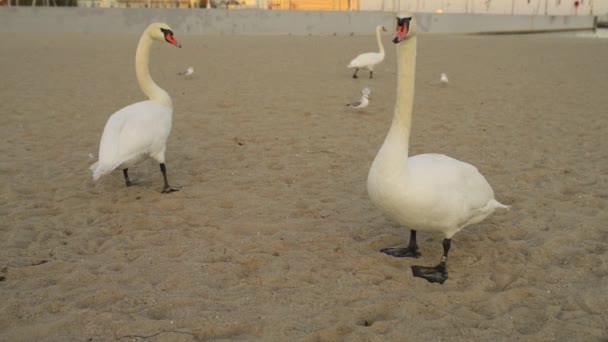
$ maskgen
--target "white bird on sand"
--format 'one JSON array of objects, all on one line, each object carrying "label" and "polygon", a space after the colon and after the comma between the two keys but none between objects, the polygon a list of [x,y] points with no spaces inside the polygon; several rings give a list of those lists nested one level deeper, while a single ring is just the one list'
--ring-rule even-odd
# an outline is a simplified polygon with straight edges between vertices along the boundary
[{"label": "white bird on sand", "polygon": [[361,92],[362,94],[361,98],[357,100],[346,105],[356,109],[360,109],[365,108],[369,105],[369,96],[371,95],[372,91],[370,87],[364,87]]},{"label": "white bird on sand", "polygon": [[373,76],[373,71],[374,67],[383,61],[385,57],[385,53],[381,38],[381,31],[386,32],[386,29],[381,25],[376,26],[376,37],[379,49],[379,52],[370,52],[361,54],[354,58],[349,64],[346,68],[355,68],[355,71],[352,77],[354,78],[358,78],[357,73],[359,69],[364,68],[369,70],[370,74],[370,80]]},{"label": "white bird on sand", "polygon": [[187,77],[188,76],[192,75],[194,72],[194,68],[190,66],[191,67],[188,67],[186,71],[179,73],[179,75],[182,75]]},{"label": "white bird on sand", "polygon": [[361,97],[361,98],[346,105],[347,106],[357,109],[361,109],[366,108],[369,104],[369,100],[368,96],[370,95],[363,94]]},{"label": "white bird on sand", "polygon": [[122,170],[127,187],[135,183],[128,177],[128,169],[146,156],[150,157],[159,162],[164,181],[163,194],[177,190],[169,185],[167,179],[165,161],[166,142],[171,130],[173,108],[172,101],[168,93],[157,85],[150,76],[148,67],[150,47],[156,41],[165,41],[178,47],[182,47],[174,37],[171,29],[166,23],[153,23],[143,33],[139,41],[135,57],[136,65],[136,75],[140,87],[149,100],[133,104],[123,108],[111,115],[106,124],[103,132],[99,148],[98,161],[90,167],[94,181],[118,168]]},{"label": "white bird on sand", "polygon": [[445,73],[441,73],[440,78],[440,82],[443,84],[447,84],[448,82],[448,78],[446,74]]},{"label": "white bird on sand", "polygon": [[499,208],[509,208],[495,200],[493,190],[481,173],[472,165],[441,154],[424,154],[408,157],[408,150],[412,118],[415,76],[416,43],[417,44],[415,17],[408,13],[399,13],[394,41],[397,50],[398,70],[397,96],[392,124],[382,146],[377,154],[369,171],[367,185],[370,199],[385,215],[399,224],[411,229],[409,244],[407,248],[385,248],[380,251],[395,257],[420,257],[416,240],[416,231],[441,233],[444,237],[443,244],[443,255],[439,264],[435,267],[412,266],[413,275],[434,282],[443,283],[449,278],[446,265],[452,237],[462,229],[471,224],[479,223]]}]

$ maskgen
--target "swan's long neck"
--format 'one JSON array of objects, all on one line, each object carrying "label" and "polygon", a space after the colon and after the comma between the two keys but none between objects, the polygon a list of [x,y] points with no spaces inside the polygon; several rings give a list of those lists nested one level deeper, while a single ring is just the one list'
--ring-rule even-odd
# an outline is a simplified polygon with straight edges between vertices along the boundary
[{"label": "swan's long neck", "polygon": [[379,26],[376,30],[376,35],[379,51],[380,54],[384,55],[385,53],[384,47],[382,43],[381,36],[381,32],[382,28],[380,27]]},{"label": "swan's long neck", "polygon": [[136,53],[136,76],[141,89],[150,99],[152,101],[168,107],[172,108],[172,101],[168,93],[158,86],[153,80],[149,72],[149,58],[150,48],[154,41],[145,32],[140,39]]},{"label": "swan's long neck", "polygon": [[416,37],[414,36],[402,42],[397,49],[398,66],[397,81],[397,92],[394,117],[388,133],[376,159],[380,163],[384,165],[383,169],[397,176],[404,174],[407,164],[408,153],[411,128],[414,96],[416,52]]}]

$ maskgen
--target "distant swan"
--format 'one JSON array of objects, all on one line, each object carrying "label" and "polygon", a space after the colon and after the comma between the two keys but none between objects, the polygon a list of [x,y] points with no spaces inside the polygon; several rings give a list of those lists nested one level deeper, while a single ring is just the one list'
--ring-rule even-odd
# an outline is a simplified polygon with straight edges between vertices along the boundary
[{"label": "distant swan", "polygon": [[397,24],[394,42],[397,48],[398,72],[397,100],[395,106],[395,112],[391,127],[369,171],[367,185],[371,201],[392,220],[411,229],[410,241],[408,248],[385,248],[380,251],[395,257],[420,257],[416,240],[416,231],[437,232],[444,234],[443,247],[444,252],[440,263],[435,267],[412,266],[414,276],[442,284],[449,278],[446,264],[452,236],[468,225],[480,222],[499,208],[509,208],[494,199],[494,194],[490,185],[474,166],[441,154],[424,154],[408,157],[408,147],[411,128],[414,92],[416,48],[416,31],[415,18],[410,14],[400,14],[397,18]]},{"label": "distant swan", "polygon": [[379,49],[379,52],[374,52],[364,53],[359,55],[352,60],[346,68],[355,68],[355,71],[352,77],[354,78],[358,78],[357,73],[361,67],[370,70],[370,80],[373,76],[373,71],[374,67],[383,61],[385,57],[385,53],[381,38],[381,31],[386,32],[386,29],[380,25],[376,27],[376,36]]},{"label": "distant swan", "polygon": [[124,178],[127,186],[134,185],[133,181],[129,178],[128,169],[144,157],[148,156],[159,162],[164,181],[163,193],[178,191],[169,185],[166,173],[165,158],[166,142],[171,130],[173,108],[171,99],[168,93],[159,87],[151,78],[148,67],[150,47],[154,41],[165,41],[178,47],[182,46],[174,39],[172,30],[168,25],[161,23],[153,23],[145,30],[140,38],[136,53],[136,76],[141,89],[150,100],[136,103],[123,108],[111,115],[106,124],[101,138],[98,161],[90,167],[94,181],[118,168],[122,169]]}]

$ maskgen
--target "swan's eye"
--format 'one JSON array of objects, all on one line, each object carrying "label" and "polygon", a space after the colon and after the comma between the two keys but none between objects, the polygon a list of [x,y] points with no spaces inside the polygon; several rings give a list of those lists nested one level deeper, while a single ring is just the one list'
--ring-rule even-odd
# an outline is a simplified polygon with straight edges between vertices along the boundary
[{"label": "swan's eye", "polygon": [[172,31],[168,29],[160,28],[161,31],[166,38],[168,35],[173,36],[173,32]]},{"label": "swan's eye", "polygon": [[165,40],[166,41],[178,47],[181,47],[181,44],[174,38],[172,30],[160,28],[162,29],[160,29],[164,36]]}]

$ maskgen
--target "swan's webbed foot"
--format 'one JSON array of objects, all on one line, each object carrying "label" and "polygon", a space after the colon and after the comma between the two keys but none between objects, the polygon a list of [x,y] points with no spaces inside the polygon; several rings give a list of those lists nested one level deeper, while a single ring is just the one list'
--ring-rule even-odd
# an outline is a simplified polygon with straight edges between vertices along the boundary
[{"label": "swan's webbed foot", "polygon": [[446,266],[444,262],[441,262],[440,264],[434,267],[412,266],[412,271],[414,276],[425,279],[432,283],[436,283],[443,284],[448,278],[448,274]]},{"label": "swan's webbed foot", "polygon": [[126,180],[125,183],[127,187],[133,186],[135,185],[139,185],[140,183],[139,181],[135,180],[128,179],[130,180]]},{"label": "swan's webbed foot", "polygon": [[368,78],[372,79],[373,77],[373,71],[370,71],[370,77]]},{"label": "swan's webbed foot", "polygon": [[443,245],[444,253],[439,264],[434,267],[412,266],[412,271],[414,276],[425,279],[432,283],[436,283],[443,284],[448,278],[447,266],[447,261],[449,250],[451,246],[451,239],[447,238],[443,240]]},{"label": "swan's webbed foot", "polygon": [[360,69],[356,68],[354,73],[352,77],[352,78],[356,79],[358,78],[357,73],[359,70]]},{"label": "swan's webbed foot", "polygon": [[168,185],[166,185],[161,192],[162,193],[168,193],[175,192],[179,191],[181,187],[172,187]]},{"label": "swan's webbed foot", "polygon": [[405,248],[384,248],[380,250],[381,252],[394,257],[406,257],[417,258],[421,256],[421,253],[418,252],[417,248],[412,248],[409,247]]},{"label": "swan's webbed foot", "polygon": [[380,250],[381,252],[394,257],[406,257],[417,258],[421,256],[421,253],[418,252],[418,248],[416,240],[417,234],[416,230],[410,230],[410,238],[409,242],[408,247],[404,248],[384,248]]},{"label": "swan's webbed foot", "polygon": [[128,168],[121,170],[123,171],[123,175],[125,182],[126,186],[128,187],[139,184],[138,183],[137,180],[131,180],[128,174]]},{"label": "swan's webbed foot", "polygon": [[160,163],[160,169],[162,173],[164,182],[164,187],[162,191],[160,192],[165,193],[169,193],[179,191],[179,189],[182,187],[171,187],[168,182],[166,172],[166,167],[164,163]]}]

